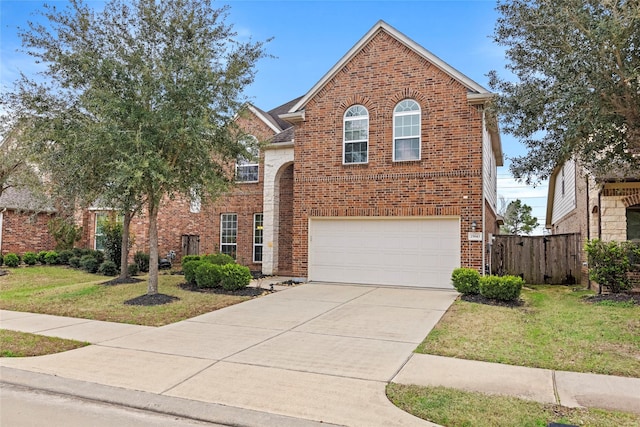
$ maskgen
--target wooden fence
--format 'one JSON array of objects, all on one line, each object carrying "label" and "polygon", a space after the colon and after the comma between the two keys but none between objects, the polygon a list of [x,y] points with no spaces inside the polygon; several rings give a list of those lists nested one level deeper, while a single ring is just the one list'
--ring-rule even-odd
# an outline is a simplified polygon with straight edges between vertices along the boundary
[{"label": "wooden fence", "polygon": [[581,248],[582,242],[580,234],[560,234],[545,236],[530,236],[496,235],[491,248],[491,270],[492,274],[502,275],[507,274],[521,276],[527,283],[536,284],[575,284],[581,282]]}]

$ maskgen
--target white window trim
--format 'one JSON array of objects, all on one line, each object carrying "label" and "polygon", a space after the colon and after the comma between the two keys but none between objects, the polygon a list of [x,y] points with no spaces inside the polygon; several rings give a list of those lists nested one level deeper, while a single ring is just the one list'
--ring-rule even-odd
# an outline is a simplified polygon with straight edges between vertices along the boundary
[{"label": "white window trim", "polygon": [[[235,253],[237,257],[237,248],[238,226],[238,213],[224,213],[220,215],[220,252],[225,253],[223,250],[223,246],[231,246],[235,247],[234,253]],[[235,243],[223,243],[223,234],[224,220],[226,215],[233,215],[235,218]]]},{"label": "white window trim", "polygon": [[[393,121],[392,125],[393,129],[393,141],[392,150],[393,162],[403,162],[420,161],[422,153],[422,137],[421,139],[422,131],[421,125],[422,115],[422,109],[419,103],[413,99],[403,99],[395,105],[393,112]],[[397,138],[396,135],[396,128],[395,121],[396,117],[402,116],[413,115],[418,114],[418,129],[419,131],[417,136],[418,138],[418,159],[396,160],[396,139],[407,139],[407,137]],[[408,100],[411,100],[417,104],[419,109],[416,111],[396,112],[397,107],[403,102]]]},{"label": "white window trim", "polygon": [[[245,159],[237,159],[235,167],[235,181],[240,184],[249,183],[255,183],[259,182],[259,175],[260,171],[259,164],[259,150],[257,150],[255,157],[255,161],[249,161]],[[256,180],[238,180],[238,170],[242,168],[248,168],[251,167],[256,167],[257,169]],[[252,144],[255,144],[256,150],[258,146],[258,139],[252,135],[248,135],[247,138],[252,140]],[[244,143],[246,147],[246,143],[242,142]]]},{"label": "white window trim", "polygon": [[[256,247],[260,247],[264,249],[264,215],[265,214],[261,213],[254,214],[253,227],[254,232],[253,233],[253,248],[252,259],[253,263],[260,264],[262,263],[262,260],[258,261],[255,256],[257,251],[255,251]],[[262,235],[261,237],[262,243],[256,243],[256,234],[257,228],[256,221],[259,214],[262,218],[260,227],[262,227]],[[264,257],[264,252],[262,252],[262,257]]]},{"label": "white window trim", "polygon": [[[343,142],[342,165],[349,165],[368,164],[369,146],[369,123],[370,125],[368,109],[365,106],[358,104],[353,105],[346,110],[343,116]],[[362,107],[366,111],[367,129],[367,139],[346,141],[345,135],[346,131],[346,125],[347,121],[351,121],[364,120],[366,116],[361,116],[347,117],[347,113],[354,107]],[[361,142],[365,142],[367,146],[366,160],[361,162],[346,162],[346,146],[348,143],[351,144],[359,143]]]}]

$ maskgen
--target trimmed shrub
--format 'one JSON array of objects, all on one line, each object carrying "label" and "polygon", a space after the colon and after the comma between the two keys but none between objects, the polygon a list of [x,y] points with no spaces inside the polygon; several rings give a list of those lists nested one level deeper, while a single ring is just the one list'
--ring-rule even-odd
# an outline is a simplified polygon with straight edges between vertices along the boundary
[{"label": "trimmed shrub", "polygon": [[74,256],[74,252],[70,250],[63,250],[58,253],[58,260],[59,264],[65,265],[69,265],[69,259]]},{"label": "trimmed shrub", "polygon": [[201,260],[209,263],[218,265],[235,264],[235,260],[230,256],[226,254],[220,253],[216,254],[209,254],[202,257],[201,256]]},{"label": "trimmed shrub", "polygon": [[107,276],[115,276],[119,274],[119,270],[118,266],[112,261],[110,260],[106,260],[102,263],[101,263],[98,269],[98,273]]},{"label": "trimmed shrub", "polygon": [[68,261],[68,265],[72,267],[73,268],[80,268],[80,264],[81,258],[77,256],[72,256]]},{"label": "trimmed shrub", "polygon": [[149,270],[149,262],[150,258],[149,254],[144,253],[144,252],[139,251],[134,254],[134,261],[138,266],[140,272],[148,272]]},{"label": "trimmed shrub", "polygon": [[452,282],[455,289],[459,292],[466,295],[469,294],[479,294],[479,289],[480,275],[478,271],[474,269],[470,268],[456,268],[452,273]]},{"label": "trimmed shrub", "polygon": [[38,261],[37,260],[37,255],[33,252],[25,252],[22,257],[23,262],[27,265],[31,266],[35,265]]},{"label": "trimmed shrub", "polygon": [[105,260],[105,256],[104,252],[97,250],[90,250],[89,249],[88,254],[93,256],[95,258],[99,265],[103,263]]},{"label": "trimmed shrub", "polygon": [[98,262],[94,256],[92,255],[87,254],[80,258],[80,268],[90,273],[96,273],[100,264]]},{"label": "trimmed shrub", "polygon": [[198,287],[207,288],[212,288],[219,287],[222,277],[221,266],[200,261],[202,263],[195,269],[196,283]]},{"label": "trimmed shrub", "polygon": [[17,254],[13,253],[7,253],[4,257],[4,264],[8,267],[14,268],[19,266],[20,264],[20,258]]},{"label": "trimmed shrub", "polygon": [[601,286],[606,286],[611,293],[618,293],[630,289],[632,285],[629,280],[628,273],[631,269],[630,255],[633,257],[636,250],[634,246],[631,242],[603,242],[597,239],[594,239],[587,242],[585,249],[588,257],[589,271],[589,278],[597,283]]},{"label": "trimmed shrub", "polygon": [[133,263],[132,264],[128,264],[128,275],[131,276],[137,276],[139,273],[139,268],[137,264]]},{"label": "trimmed shrub", "polygon": [[479,285],[480,294],[486,298],[507,301],[515,301],[519,298],[524,281],[523,279],[517,276],[485,276],[480,278]]},{"label": "trimmed shrub", "polygon": [[190,260],[182,264],[182,270],[184,274],[186,282],[190,284],[196,284],[196,269],[205,262],[198,260]]},{"label": "trimmed shrub", "polygon": [[54,265],[58,264],[58,253],[55,251],[49,251],[45,256],[45,261],[47,265]]},{"label": "trimmed shrub", "polygon": [[46,263],[46,262],[45,258],[48,252],[49,251],[39,251],[37,255],[38,261],[40,264],[45,265]]},{"label": "trimmed shrub", "polygon": [[181,260],[181,264],[183,264],[190,261],[197,261],[201,260],[201,257],[198,255],[185,255],[187,256],[183,256]]},{"label": "trimmed shrub", "polygon": [[252,278],[251,272],[248,267],[236,264],[228,264],[220,266],[221,277],[221,284],[223,288],[228,291],[232,291],[244,288],[248,286]]}]

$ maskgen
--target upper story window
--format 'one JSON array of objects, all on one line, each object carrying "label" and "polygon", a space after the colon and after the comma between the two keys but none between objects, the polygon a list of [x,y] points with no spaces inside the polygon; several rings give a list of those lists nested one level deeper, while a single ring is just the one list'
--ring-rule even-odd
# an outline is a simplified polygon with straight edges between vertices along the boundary
[{"label": "upper story window", "polygon": [[419,105],[415,100],[407,99],[402,101],[395,107],[393,117],[394,122],[393,131],[393,161],[407,161],[420,160],[421,146],[421,136],[420,132],[421,124],[421,110]]},{"label": "upper story window", "polygon": [[368,138],[369,118],[367,109],[361,105],[354,105],[347,110],[344,116],[343,159],[343,164],[355,164],[368,162]]},{"label": "upper story window", "polygon": [[248,157],[239,156],[236,162],[236,181],[248,183],[259,181],[259,146],[257,138],[251,135],[250,135],[242,142],[246,149],[248,154]]}]

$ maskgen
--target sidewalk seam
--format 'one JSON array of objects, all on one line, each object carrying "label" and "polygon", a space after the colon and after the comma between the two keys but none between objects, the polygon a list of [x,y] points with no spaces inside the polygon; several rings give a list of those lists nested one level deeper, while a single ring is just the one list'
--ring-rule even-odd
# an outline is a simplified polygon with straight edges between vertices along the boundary
[{"label": "sidewalk seam", "polygon": [[561,405],[560,398],[557,386],[556,374],[556,370],[551,370],[552,376],[552,382],[554,397],[557,405]]}]

